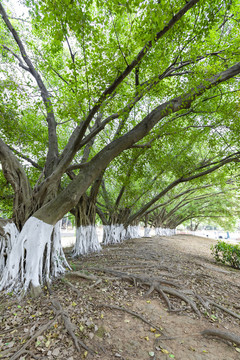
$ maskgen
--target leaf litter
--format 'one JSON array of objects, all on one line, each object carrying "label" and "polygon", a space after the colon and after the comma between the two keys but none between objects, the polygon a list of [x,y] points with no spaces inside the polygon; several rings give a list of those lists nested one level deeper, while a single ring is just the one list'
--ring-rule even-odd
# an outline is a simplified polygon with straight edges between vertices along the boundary
[{"label": "leaf litter", "polygon": [[[105,248],[101,254],[93,254],[74,260],[74,268],[81,274],[67,275],[63,280],[59,279],[52,283],[51,295],[45,287],[42,297],[35,299],[26,298],[18,302],[12,294],[0,294],[0,319],[1,323],[0,338],[0,358],[17,359],[91,359],[111,360],[117,358],[128,360],[162,359],[163,357],[177,359],[202,359],[215,360],[217,355],[219,360],[238,360],[240,347],[230,339],[221,338],[221,334],[235,334],[237,342],[239,335],[239,319],[230,314],[239,314],[239,302],[240,276],[238,272],[214,263],[210,254],[211,239],[203,239],[190,236],[176,236],[172,237],[155,237],[150,240],[145,238],[130,240],[124,243]],[[169,282],[168,286],[177,290],[166,294],[166,299],[157,288],[156,281],[160,278]],[[189,303],[175,295],[181,291],[191,300]],[[192,300],[195,304],[201,318],[191,305]],[[196,303],[195,292],[200,298]],[[210,333],[201,334],[207,328]],[[154,283],[151,289],[150,282]]]}]

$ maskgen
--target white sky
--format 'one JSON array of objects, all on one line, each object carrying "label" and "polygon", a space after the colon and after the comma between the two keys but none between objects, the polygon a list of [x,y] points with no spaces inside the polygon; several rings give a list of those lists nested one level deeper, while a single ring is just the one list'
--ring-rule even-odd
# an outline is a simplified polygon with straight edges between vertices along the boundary
[{"label": "white sky", "polygon": [[28,17],[28,13],[27,8],[23,5],[21,1],[17,0],[3,0],[3,6],[5,7],[5,11],[7,9],[11,10],[13,15],[17,17],[23,18],[27,18]]}]

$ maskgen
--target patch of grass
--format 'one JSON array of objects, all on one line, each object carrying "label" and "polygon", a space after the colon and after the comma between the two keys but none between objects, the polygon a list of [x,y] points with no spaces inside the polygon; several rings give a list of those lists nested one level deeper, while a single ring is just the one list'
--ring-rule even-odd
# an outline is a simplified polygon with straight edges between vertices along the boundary
[{"label": "patch of grass", "polygon": [[211,245],[212,254],[217,262],[227,265],[231,265],[230,266],[235,269],[240,269],[240,247],[239,245],[235,245],[229,244],[223,241],[218,241],[216,245]]}]

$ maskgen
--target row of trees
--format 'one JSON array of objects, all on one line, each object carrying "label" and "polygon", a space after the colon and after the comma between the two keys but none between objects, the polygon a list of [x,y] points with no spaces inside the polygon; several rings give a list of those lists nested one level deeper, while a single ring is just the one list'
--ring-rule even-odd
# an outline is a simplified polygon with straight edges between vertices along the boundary
[{"label": "row of trees", "polygon": [[[176,1],[175,3],[137,0],[120,3],[113,1],[47,1],[25,0],[25,14],[22,18],[8,10],[8,2],[0,3],[1,74],[0,79],[1,95],[0,116],[1,206],[8,212],[12,210],[12,224],[1,230],[1,268],[0,289],[14,288],[25,291],[30,287],[38,293],[41,284],[62,272],[67,264],[60,244],[59,221],[69,210],[75,215],[79,238],[74,251],[75,255],[100,248],[93,230],[97,213],[106,227],[105,244],[136,234],[126,234],[128,228],[142,220],[157,227],[175,227],[180,223],[192,218],[226,216],[236,211],[237,166],[239,161],[238,140],[239,128],[239,100],[238,77],[240,72],[239,53],[239,4],[234,1]],[[122,227],[116,231],[117,225]]]}]

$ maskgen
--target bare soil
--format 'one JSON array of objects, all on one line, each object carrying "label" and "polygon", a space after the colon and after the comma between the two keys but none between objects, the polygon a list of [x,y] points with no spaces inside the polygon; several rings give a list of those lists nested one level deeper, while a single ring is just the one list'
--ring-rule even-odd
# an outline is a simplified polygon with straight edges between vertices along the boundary
[{"label": "bare soil", "polygon": [[[68,251],[73,272],[54,282],[50,288],[45,288],[42,296],[37,299],[25,298],[17,301],[13,294],[0,294],[0,358],[11,359],[57,359],[61,360],[92,359],[111,360],[115,359],[134,360],[166,359],[187,360],[240,360],[240,295],[240,272],[229,267],[217,264],[212,259],[210,246],[217,241],[188,235],[178,235],[171,237],[159,237],[128,240],[122,244],[105,247],[102,252],[72,260]],[[221,331],[225,335],[235,333],[236,343],[217,336],[203,335],[205,329]],[[186,302],[181,296],[186,297]]]}]

